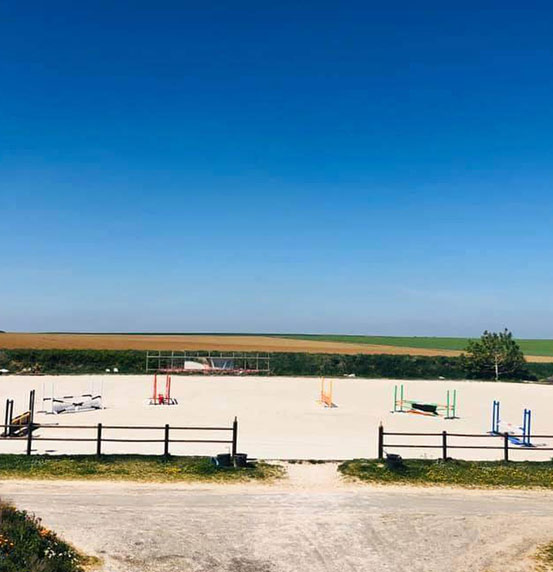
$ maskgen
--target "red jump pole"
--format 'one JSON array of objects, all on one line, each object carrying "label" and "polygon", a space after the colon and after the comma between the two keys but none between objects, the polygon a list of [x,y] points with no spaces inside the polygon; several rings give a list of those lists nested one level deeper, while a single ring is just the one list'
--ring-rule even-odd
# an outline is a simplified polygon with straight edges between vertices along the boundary
[{"label": "red jump pole", "polygon": [[168,403],[170,401],[171,393],[171,377],[168,373],[166,380],[166,394],[165,398]]}]

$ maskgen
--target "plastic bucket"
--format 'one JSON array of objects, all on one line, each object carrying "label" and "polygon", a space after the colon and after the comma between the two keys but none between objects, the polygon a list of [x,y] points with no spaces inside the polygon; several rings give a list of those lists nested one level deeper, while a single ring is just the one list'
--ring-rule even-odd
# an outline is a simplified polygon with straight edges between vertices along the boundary
[{"label": "plastic bucket", "polygon": [[217,466],[222,467],[230,467],[231,465],[231,455],[227,453],[225,454],[218,454],[216,457]]},{"label": "plastic bucket", "polygon": [[239,453],[237,453],[234,458],[234,463],[235,467],[242,468],[248,467],[247,466],[247,454]]}]

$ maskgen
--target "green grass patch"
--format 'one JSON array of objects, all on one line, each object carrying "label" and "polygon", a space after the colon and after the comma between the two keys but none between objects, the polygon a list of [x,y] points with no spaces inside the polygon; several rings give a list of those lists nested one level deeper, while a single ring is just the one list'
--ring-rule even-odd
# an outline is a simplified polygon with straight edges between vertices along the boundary
[{"label": "green grass patch", "polygon": [[67,543],[57,537],[55,533],[42,526],[40,519],[33,516],[24,511],[20,511],[7,504],[0,502],[0,571],[5,572],[82,572],[98,564],[97,559],[84,556]]},{"label": "green grass patch", "polygon": [[356,478],[366,482],[388,484],[439,485],[445,485],[469,488],[542,488],[553,489],[553,462],[518,462],[472,461],[449,460],[445,462],[433,460],[405,460],[402,467],[394,468],[389,468],[385,461],[375,460],[356,459],[342,463],[338,469],[343,475]]},{"label": "green grass patch", "polygon": [[536,567],[536,572],[553,572],[553,542],[539,546],[535,555]]},{"label": "green grass patch", "polygon": [[[338,342],[360,344],[388,345],[389,346],[418,348],[442,350],[450,350],[465,351],[469,340],[475,338],[435,337],[423,337],[413,336],[409,337],[391,336],[334,335],[286,334],[280,337],[295,339]],[[517,342],[525,354],[532,355],[553,356],[553,340],[547,339],[516,339]]]},{"label": "green grass patch", "polygon": [[173,482],[200,481],[225,483],[251,481],[249,480],[267,481],[281,477],[285,473],[281,467],[261,462],[251,464],[245,468],[217,468],[208,457],[171,457],[167,459],[157,456],[125,455],[106,455],[99,458],[92,456],[42,456],[0,455],[0,479],[65,479],[150,481],[157,482]]}]

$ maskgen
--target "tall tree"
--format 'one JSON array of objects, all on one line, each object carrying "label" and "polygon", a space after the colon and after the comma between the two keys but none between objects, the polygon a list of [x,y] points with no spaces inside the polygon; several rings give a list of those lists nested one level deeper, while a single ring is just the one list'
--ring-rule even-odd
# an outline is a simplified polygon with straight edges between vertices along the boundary
[{"label": "tall tree", "polygon": [[499,380],[500,378],[509,379],[521,379],[528,375],[526,361],[522,351],[509,330],[497,333],[485,331],[479,341],[470,340],[467,349],[467,353],[463,355],[465,366],[470,377]]}]

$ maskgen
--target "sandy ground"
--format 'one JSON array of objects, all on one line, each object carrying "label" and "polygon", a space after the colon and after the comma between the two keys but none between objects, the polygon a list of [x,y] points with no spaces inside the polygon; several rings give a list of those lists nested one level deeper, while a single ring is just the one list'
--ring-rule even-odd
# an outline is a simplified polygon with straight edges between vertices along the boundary
[{"label": "sandy ground", "polygon": [[0,482],[0,495],[43,517],[43,523],[83,550],[104,558],[103,572],[332,572],[375,570],[393,572],[523,572],[533,570],[530,556],[538,544],[549,541],[553,535],[553,494],[549,492],[494,492],[355,485],[339,482],[334,465],[296,465],[292,470],[290,480],[274,485],[172,485],[88,482]]},{"label": "sandy ground", "polygon": [[[404,381],[405,398],[445,403],[446,389],[457,390],[459,419],[430,418],[417,415],[392,413],[394,380],[334,379],[334,400],[338,407],[330,409],[317,404],[320,384],[318,379],[265,377],[173,377],[173,396],[178,399],[179,405],[167,407],[148,406],[145,400],[151,392],[153,376],[61,376],[55,377],[0,376],[0,404],[7,397],[15,398],[16,413],[26,408],[29,389],[37,388],[37,410],[41,409],[42,385],[48,387],[54,382],[56,395],[69,395],[87,391],[90,383],[103,381],[105,410],[62,415],[37,414],[34,420],[45,425],[34,434],[39,437],[63,438],[67,437],[96,438],[96,429],[68,429],[65,425],[142,425],[160,429],[135,431],[104,429],[103,438],[163,439],[162,426],[167,423],[173,426],[207,426],[230,427],[235,415],[239,421],[239,449],[253,457],[268,459],[343,459],[377,456],[377,427],[381,421],[386,431],[484,433],[490,430],[492,400],[501,400],[501,418],[517,426],[522,423],[523,407],[533,410],[533,433],[553,435],[553,386],[480,382]],[[500,438],[490,437],[469,440],[451,437],[450,444],[497,446],[498,450],[451,450],[449,455],[457,458],[498,459],[502,455]],[[386,437],[387,451],[400,452],[405,456],[434,457],[441,455],[440,449],[395,450],[391,443],[441,444],[441,437],[390,437]],[[36,439],[33,451],[43,453],[94,453],[96,444],[83,442],[66,443],[41,441]],[[108,442],[103,447],[104,453],[162,453],[163,443],[126,443]],[[228,451],[228,444],[199,444],[173,443],[170,451],[174,454],[211,454]],[[190,439],[230,439],[230,433],[221,431],[206,433],[171,430],[171,438]],[[547,460],[553,456],[551,451],[540,451],[539,447],[529,450],[514,447],[512,460],[528,459]],[[23,452],[25,445],[22,441],[0,440],[0,452]],[[535,444],[553,446],[553,440],[535,438]]]}]

